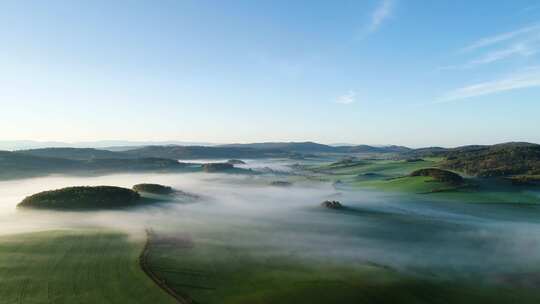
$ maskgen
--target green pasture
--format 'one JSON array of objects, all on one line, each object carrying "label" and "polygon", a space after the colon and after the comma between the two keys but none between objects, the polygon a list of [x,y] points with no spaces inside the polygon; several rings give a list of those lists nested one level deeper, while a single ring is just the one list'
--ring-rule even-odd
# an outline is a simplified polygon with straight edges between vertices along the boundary
[{"label": "green pasture", "polygon": [[410,162],[399,160],[362,160],[349,163],[331,163],[307,168],[311,174],[307,174],[304,178],[335,183],[337,187],[372,189],[386,192],[422,195],[423,198],[447,200],[452,200],[475,203],[540,203],[540,196],[534,187],[512,185],[508,182],[492,179],[479,179],[466,177],[466,186],[457,186],[435,180],[430,177],[419,176],[415,177],[407,176],[412,172],[419,169],[439,166],[440,158],[427,158],[422,161]]},{"label": "green pasture", "polygon": [[152,269],[180,294],[187,295],[196,303],[213,304],[269,304],[273,303],[288,304],[298,304],[339,303],[343,304],[428,303],[509,303],[514,300],[520,303],[537,303],[540,299],[540,294],[533,289],[513,288],[479,284],[474,281],[450,281],[416,276],[385,267],[364,262],[336,263],[331,260],[303,259],[294,253],[272,254],[268,253],[266,248],[252,248],[248,250],[229,244],[204,240],[175,240],[159,242],[151,246],[150,265]]},{"label": "green pasture", "polygon": [[126,234],[101,231],[62,230],[56,231],[10,235],[0,237],[0,304],[81,303],[95,304],[100,303],[146,303],[150,304],[173,303],[175,302],[153,282],[147,276],[139,267],[138,257],[142,248],[143,240],[137,241],[130,240]]}]

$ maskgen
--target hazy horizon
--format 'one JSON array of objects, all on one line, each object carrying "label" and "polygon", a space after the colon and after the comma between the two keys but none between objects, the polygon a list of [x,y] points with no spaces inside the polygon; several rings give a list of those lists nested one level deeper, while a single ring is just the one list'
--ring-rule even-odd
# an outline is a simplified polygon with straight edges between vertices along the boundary
[{"label": "hazy horizon", "polygon": [[[0,140],[0,150],[6,150],[11,151],[29,149],[52,148],[93,148],[102,149],[120,147],[157,146],[163,145],[193,146],[206,146],[210,147],[215,146],[235,144],[270,143],[302,143],[309,142],[332,146],[350,146],[365,145],[377,147],[394,146],[394,143],[380,144],[354,143],[338,143],[334,142],[326,143],[307,140],[281,141],[280,140],[274,141],[240,142],[224,142],[220,143],[214,142],[196,142],[177,140],[151,141],[107,140],[85,141],[50,141],[28,140],[14,140],[8,141],[4,140]],[[431,145],[427,144],[420,146],[414,146],[398,145],[414,149],[418,148],[435,147],[452,148],[470,145],[492,145],[506,143],[508,142],[495,142],[491,143],[473,143],[462,145],[449,146],[437,145]],[[535,144],[540,144],[540,142],[528,142]],[[520,142],[518,141],[510,141],[513,142]]]}]

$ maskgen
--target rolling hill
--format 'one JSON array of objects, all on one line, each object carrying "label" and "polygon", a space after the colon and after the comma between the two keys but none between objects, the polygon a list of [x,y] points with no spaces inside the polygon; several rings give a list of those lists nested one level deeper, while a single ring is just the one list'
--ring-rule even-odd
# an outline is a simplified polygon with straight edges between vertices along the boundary
[{"label": "rolling hill", "polygon": [[278,150],[288,152],[320,153],[323,152],[334,152],[340,150],[336,147],[312,142],[265,142],[263,143],[235,144],[223,145],[218,147],[235,148],[246,148],[258,150]]},{"label": "rolling hill", "polygon": [[540,144],[513,142],[494,145],[471,145],[453,148],[432,147],[415,149],[395,145],[378,147],[366,145],[346,146],[332,146],[311,142],[268,142],[266,143],[238,144],[215,146],[181,146],[175,145],[142,147],[120,152],[89,148],[48,148],[14,151],[16,152],[0,151],[0,176],[27,174],[43,174],[81,170],[155,170],[174,169],[185,165],[178,163],[177,159],[232,159],[294,157],[321,154],[341,154],[345,155],[362,154],[387,154],[402,159],[415,159],[421,157],[437,157],[446,159],[441,162],[441,168],[462,172],[468,175],[485,177],[523,175],[540,175]]},{"label": "rolling hill", "polygon": [[37,156],[18,152],[0,151],[0,179],[11,178],[26,177],[56,173],[91,172],[115,172],[147,170],[161,171],[162,170],[174,170],[184,168],[186,165],[175,160],[159,158],[105,158],[83,159],[71,159],[56,157],[51,157]]},{"label": "rolling hill", "polygon": [[275,157],[286,157],[289,153],[283,150],[267,149],[257,149],[246,147],[224,147],[188,146],[180,146],[173,145],[169,146],[151,146],[125,151],[124,153],[133,157],[153,157],[173,159],[188,159],[223,158],[252,158]]},{"label": "rolling hill", "polygon": [[67,159],[78,160],[101,159],[126,158],[132,158],[132,156],[124,153],[98,149],[92,148],[39,148],[41,149],[18,150],[17,153],[28,155],[43,157],[50,157]]},{"label": "rolling hill", "polygon": [[378,147],[366,145],[348,146],[333,146],[310,142],[269,142],[265,143],[236,144],[216,146],[185,146],[175,145],[149,146],[133,148],[121,151],[113,151],[101,149],[89,148],[45,148],[14,151],[21,154],[42,157],[47,157],[77,160],[116,159],[153,158],[180,159],[230,158],[251,158],[284,157],[296,156],[302,154],[334,153],[339,154],[376,153],[405,153],[412,149],[400,146],[384,146]]},{"label": "rolling hill", "polygon": [[220,147],[248,148],[262,150],[279,150],[288,152],[309,153],[402,153],[412,150],[406,147],[393,145],[387,146],[352,145],[338,146],[325,145],[313,142],[266,142],[264,143],[238,144],[224,145]]}]

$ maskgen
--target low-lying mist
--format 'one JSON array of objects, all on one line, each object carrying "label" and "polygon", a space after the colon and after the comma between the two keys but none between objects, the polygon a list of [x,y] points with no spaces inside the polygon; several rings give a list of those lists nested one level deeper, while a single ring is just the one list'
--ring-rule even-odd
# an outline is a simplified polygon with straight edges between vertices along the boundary
[{"label": "low-lying mist", "polygon": [[[281,178],[271,175],[241,175],[194,173],[179,174],[122,174],[93,177],[53,176],[0,182],[0,234],[7,234],[54,229],[66,229],[92,227],[123,230],[134,237],[144,237],[144,229],[149,227],[164,233],[188,235],[199,243],[210,242],[241,248],[259,255],[288,255],[305,260],[330,263],[368,262],[408,271],[433,271],[444,268],[445,273],[458,275],[520,272],[540,263],[540,240],[539,209],[533,206],[519,206],[446,202],[431,202],[420,196],[391,194],[374,191],[336,189],[332,184],[306,181],[299,181],[288,187],[270,186],[271,181]],[[156,205],[118,211],[74,212],[30,211],[17,210],[16,206],[24,197],[41,191],[81,185],[112,185],[130,188],[137,183],[157,183],[171,186],[176,189],[200,195],[200,200],[192,202],[183,201],[181,197]],[[347,207],[343,210],[332,210],[321,207],[320,203],[328,198],[338,200]],[[267,160],[259,163],[253,161],[248,164],[254,168],[268,167]]]}]

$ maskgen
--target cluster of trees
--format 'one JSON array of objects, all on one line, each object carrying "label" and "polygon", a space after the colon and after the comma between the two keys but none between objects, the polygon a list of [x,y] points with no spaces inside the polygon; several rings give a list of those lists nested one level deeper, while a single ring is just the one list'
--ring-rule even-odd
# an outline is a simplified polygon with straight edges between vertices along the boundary
[{"label": "cluster of trees", "polygon": [[333,201],[327,200],[321,203],[322,208],[323,207],[331,209],[342,209],[343,207],[343,205],[338,201]]},{"label": "cluster of trees", "polygon": [[17,206],[23,208],[50,209],[70,210],[93,209],[112,209],[132,206],[137,204],[141,198],[139,194],[133,190],[119,187],[109,186],[98,186],[94,187],[82,186],[76,187],[69,187],[56,190],[45,191],[27,197]]},{"label": "cluster of trees", "polygon": [[470,151],[460,151],[447,154],[447,160],[443,163],[443,167],[448,169],[457,170],[472,175],[484,177],[495,177],[515,175],[536,175],[540,174],[540,145],[515,143],[515,144],[496,145]]},{"label": "cluster of trees", "polygon": [[140,184],[134,185],[132,189],[137,192],[149,193],[154,194],[161,194],[166,195],[174,193],[174,189],[171,187],[158,184],[144,183]]}]

